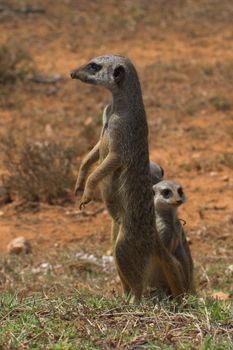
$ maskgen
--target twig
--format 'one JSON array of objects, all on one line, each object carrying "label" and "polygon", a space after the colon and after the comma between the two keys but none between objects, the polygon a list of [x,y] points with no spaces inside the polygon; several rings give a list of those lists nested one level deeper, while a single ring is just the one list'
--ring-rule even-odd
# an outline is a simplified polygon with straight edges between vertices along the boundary
[{"label": "twig", "polygon": [[36,83],[45,84],[52,84],[58,82],[60,82],[64,80],[63,76],[59,74],[55,74],[51,76],[44,76],[40,74],[36,74],[28,77],[28,79]]},{"label": "twig", "polygon": [[99,208],[93,211],[78,211],[66,212],[66,215],[74,216],[91,217],[95,216],[104,211],[105,209],[106,208],[103,207]]},{"label": "twig", "polygon": [[102,317],[112,317],[127,316],[136,316],[141,317],[145,314],[142,312],[121,312],[117,313],[104,313],[97,316]]}]

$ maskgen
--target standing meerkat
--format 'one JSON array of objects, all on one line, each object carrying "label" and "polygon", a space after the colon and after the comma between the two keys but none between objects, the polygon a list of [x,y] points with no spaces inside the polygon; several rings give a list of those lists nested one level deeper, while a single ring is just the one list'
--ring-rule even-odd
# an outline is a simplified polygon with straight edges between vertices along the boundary
[{"label": "standing meerkat", "polygon": [[[102,122],[102,128],[101,132],[100,139],[97,143],[92,149],[84,158],[81,163],[79,170],[79,172],[74,191],[74,194],[77,195],[79,191],[83,191],[84,189],[86,178],[90,169],[95,162],[99,161],[100,155],[100,149],[101,139],[103,131],[106,126],[108,119],[106,112],[109,105],[107,105],[103,111]],[[119,220],[120,212],[118,209],[118,203],[112,199],[111,194],[109,194],[105,199],[105,203],[112,218],[111,231],[111,247],[113,251],[116,240],[120,226],[120,218]],[[163,180],[164,172],[163,168],[157,163],[151,160],[150,161],[150,167],[151,181],[153,185]]]},{"label": "standing meerkat", "polygon": [[[154,270],[157,265],[161,267],[173,296],[178,296],[185,292],[183,275],[181,265],[163,245],[155,228],[155,218],[152,187],[149,166],[148,137],[148,129],[142,96],[140,84],[135,68],[127,57],[116,55],[106,55],[92,59],[89,63],[71,71],[71,77],[87,83],[103,86],[112,92],[112,102],[104,109],[104,116],[105,124],[102,131],[98,147],[93,150],[93,158],[99,157],[101,164],[88,176],[80,204],[80,209],[91,201],[95,188],[99,184],[103,199],[111,215],[116,222],[120,222],[120,229],[114,249],[114,257],[125,295],[132,295],[132,301],[140,300],[144,289],[147,285]],[[119,216],[114,218],[115,211]]]},{"label": "standing meerkat", "polygon": [[[176,258],[181,263],[185,278],[185,291],[188,292],[195,293],[195,290],[193,274],[193,262],[189,246],[181,223],[178,216],[177,211],[178,207],[185,202],[185,195],[181,185],[171,180],[167,181],[161,181],[153,186],[155,211],[156,223],[156,227],[162,241],[167,248]],[[154,276],[153,285],[161,285],[159,284],[165,285],[169,290],[169,286],[163,273],[159,267],[158,268]]]}]

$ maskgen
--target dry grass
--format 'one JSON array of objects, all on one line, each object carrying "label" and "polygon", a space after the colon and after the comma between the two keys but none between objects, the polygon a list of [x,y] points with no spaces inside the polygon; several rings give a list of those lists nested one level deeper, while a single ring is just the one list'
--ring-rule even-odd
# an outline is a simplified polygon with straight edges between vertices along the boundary
[{"label": "dry grass", "polygon": [[[179,304],[170,300],[144,299],[141,305],[128,305],[119,294],[119,284],[116,280],[116,271],[111,261],[100,252],[96,255],[87,251],[91,246],[94,251],[100,250],[95,243],[86,241],[78,245],[70,245],[69,249],[55,250],[33,256],[24,256],[20,257],[6,256],[1,258],[0,281],[1,279],[0,343],[3,349],[23,348],[28,349],[157,349],[232,349],[232,305],[230,301],[217,301],[208,296],[213,288],[218,288],[224,285],[226,277],[226,265],[219,266],[218,271],[220,279],[214,280],[201,291],[199,287],[199,297],[187,297]],[[210,265],[203,275],[210,277],[214,265]],[[200,281],[203,277],[202,266],[197,267]]]}]

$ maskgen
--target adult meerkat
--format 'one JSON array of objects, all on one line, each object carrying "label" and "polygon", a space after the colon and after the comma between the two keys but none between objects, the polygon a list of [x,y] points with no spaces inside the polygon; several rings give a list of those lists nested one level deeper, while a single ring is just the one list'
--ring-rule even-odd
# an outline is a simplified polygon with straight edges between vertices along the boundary
[{"label": "adult meerkat", "polygon": [[[79,170],[79,172],[74,191],[75,195],[77,195],[79,191],[83,191],[84,189],[86,179],[89,171],[92,165],[98,161],[100,157],[100,146],[101,142],[100,142],[103,132],[107,125],[108,121],[108,117],[106,111],[109,106],[108,104],[103,111],[102,122],[102,128],[100,136],[100,140],[97,143],[92,149],[84,158],[81,163]],[[104,192],[102,196],[104,199],[105,203],[112,218],[111,233],[111,246],[113,250],[116,241],[119,230],[120,224],[120,210],[118,210],[118,203],[112,197],[112,193],[108,193],[110,194],[104,198]],[[163,168],[157,163],[151,160],[150,161],[150,169],[151,179],[152,185],[157,183],[163,180],[164,172]]]},{"label": "adult meerkat", "polygon": [[[189,246],[181,223],[178,216],[177,211],[178,207],[185,202],[185,195],[181,185],[171,180],[167,181],[161,181],[153,186],[155,211],[156,223],[156,227],[162,241],[169,251],[175,256],[182,266],[185,278],[185,291],[188,292],[195,293],[195,290],[193,274],[193,262]],[[168,290],[170,288],[162,271],[158,268],[154,276],[153,284],[156,286],[161,285],[166,286]]]},{"label": "adult meerkat", "polygon": [[[117,55],[107,55],[93,58],[89,63],[71,71],[71,77],[87,83],[103,86],[112,92],[112,101],[104,110],[105,125],[104,125],[98,147],[93,150],[93,157],[99,156],[101,164],[88,176],[80,204],[80,209],[91,201],[95,188],[99,183],[103,198],[110,213],[114,215],[113,209],[116,204],[119,215],[120,229],[114,249],[114,257],[125,295],[133,294],[132,301],[140,300],[144,289],[147,285],[155,267],[159,264],[164,274],[173,296],[178,296],[185,292],[183,275],[181,266],[163,245],[155,228],[155,218],[152,187],[149,166],[148,137],[148,129],[139,80],[135,68],[128,58]],[[107,206],[111,200],[112,207]]]}]

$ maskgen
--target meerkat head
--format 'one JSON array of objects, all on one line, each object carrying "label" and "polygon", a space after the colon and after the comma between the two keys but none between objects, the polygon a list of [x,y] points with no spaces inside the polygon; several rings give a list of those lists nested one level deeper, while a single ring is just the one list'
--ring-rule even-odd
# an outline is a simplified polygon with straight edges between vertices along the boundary
[{"label": "meerkat head", "polygon": [[163,180],[164,172],[163,168],[158,164],[152,161],[150,161],[150,171],[152,183],[152,185],[154,185]]},{"label": "meerkat head", "polygon": [[106,55],[97,57],[92,59],[86,64],[78,68],[71,71],[71,79],[78,79],[86,83],[104,86],[111,91],[115,91],[128,79],[132,72],[136,73],[135,69],[129,59],[123,56],[109,54],[111,55]]},{"label": "meerkat head", "polygon": [[167,181],[162,181],[158,183],[153,186],[154,196],[154,201],[155,207],[160,208],[165,208],[172,207],[174,208],[179,206],[185,202],[185,195],[184,193],[181,185],[171,180]]}]

